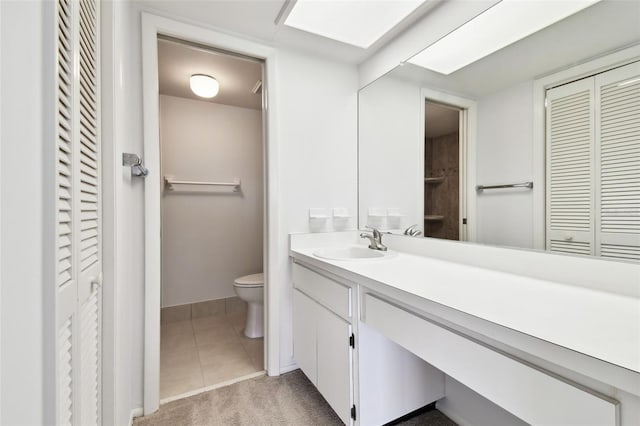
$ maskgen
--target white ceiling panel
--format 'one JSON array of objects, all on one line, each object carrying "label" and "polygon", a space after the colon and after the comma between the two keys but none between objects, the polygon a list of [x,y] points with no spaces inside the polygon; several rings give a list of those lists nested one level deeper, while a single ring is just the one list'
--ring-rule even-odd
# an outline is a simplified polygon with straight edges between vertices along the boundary
[{"label": "white ceiling panel", "polygon": [[426,0],[297,0],[285,21],[286,25],[305,31],[366,49],[373,44],[418,8]]},{"label": "white ceiling panel", "polygon": [[[132,0],[134,9],[155,12],[175,19],[190,21],[196,24],[209,26],[210,28],[247,38],[252,38],[279,47],[285,47],[303,51],[310,54],[350,64],[358,64],[371,56],[394,37],[406,29],[444,0],[427,0],[387,33],[366,49],[290,27],[282,23],[276,24],[276,20],[286,0]],[[384,3],[391,0],[379,0]]]}]

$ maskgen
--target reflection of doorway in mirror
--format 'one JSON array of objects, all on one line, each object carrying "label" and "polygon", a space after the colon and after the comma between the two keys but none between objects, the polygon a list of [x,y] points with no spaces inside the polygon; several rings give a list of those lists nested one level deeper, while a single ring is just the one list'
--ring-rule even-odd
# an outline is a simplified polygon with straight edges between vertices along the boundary
[{"label": "reflection of doorway in mirror", "polygon": [[424,236],[429,237],[454,240],[460,239],[460,136],[460,121],[461,111],[457,108],[427,100],[425,104],[424,173]]}]

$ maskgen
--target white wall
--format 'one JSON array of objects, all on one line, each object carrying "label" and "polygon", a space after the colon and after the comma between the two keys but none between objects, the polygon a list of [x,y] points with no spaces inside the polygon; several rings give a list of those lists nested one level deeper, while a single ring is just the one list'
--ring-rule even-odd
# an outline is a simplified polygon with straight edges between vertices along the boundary
[{"label": "white wall", "polygon": [[[533,180],[533,81],[528,81],[482,98],[478,102],[477,147],[477,182],[481,185],[485,185],[524,182]],[[533,248],[533,191],[525,189],[485,191],[477,195],[477,242],[488,244],[528,248]]]},{"label": "white wall", "polygon": [[[414,84],[387,76],[378,80],[360,91],[359,99],[359,222],[361,226],[366,224],[370,226],[396,229],[417,223],[422,228],[423,221],[420,217],[422,209],[419,202],[422,198],[424,172],[421,169],[423,151],[420,142],[420,113],[421,109],[420,88]],[[386,210],[390,208],[397,209],[405,216],[398,221],[368,217],[370,208]]]},{"label": "white wall", "polygon": [[[111,169],[105,173],[103,204],[105,208],[112,202],[114,210],[110,214],[105,212],[104,230],[105,280],[103,287],[105,302],[109,299],[113,306],[112,318],[105,316],[103,326],[113,340],[113,363],[103,365],[103,374],[109,386],[109,398],[113,399],[114,410],[112,423],[118,425],[128,425],[133,410],[142,406],[143,378],[143,354],[142,347],[144,339],[142,316],[144,303],[144,251],[144,225],[143,180],[131,177],[129,167],[122,167],[122,152],[142,154],[142,125],[139,47],[140,43],[139,26],[140,17],[133,14],[129,2],[112,1],[105,4],[103,10],[108,9],[112,12],[112,31],[104,32],[103,46],[111,44],[112,52],[103,51],[103,74],[110,84],[103,84],[103,101],[108,99],[113,105],[113,111],[103,111],[103,119],[107,113],[112,116],[112,133],[109,139],[103,139],[103,164]],[[113,275],[107,265],[113,266]]]},{"label": "white wall", "polygon": [[4,425],[35,425],[44,423],[44,402],[48,389],[44,389],[43,352],[43,167],[43,74],[45,70],[43,62],[43,3],[37,2],[3,1],[0,5],[0,59],[2,95],[0,99],[0,114],[2,118],[0,155],[1,165],[0,188],[2,211],[0,230],[2,251],[0,261],[1,302],[0,357],[1,383],[0,423]]},{"label": "white wall", "polygon": [[[292,293],[288,254],[288,232],[310,232],[308,213],[310,207],[345,207],[355,216],[357,209],[357,174],[354,165],[357,161],[357,99],[358,77],[356,67],[311,57],[292,51],[279,49],[277,55],[277,92],[279,131],[277,143],[279,151],[277,175],[279,208],[280,235],[274,236],[279,248],[278,252],[269,254],[277,260],[279,281],[270,284],[277,287],[277,296],[281,308],[277,315],[280,326],[280,369],[285,370],[293,367],[292,344],[291,303]],[[116,327],[119,360],[116,372],[116,423],[143,404],[144,282],[144,234],[143,181],[128,178],[128,169],[116,167],[115,197],[117,208],[117,295],[118,316]],[[114,32],[120,41],[115,65],[119,75],[117,93],[121,99],[118,114],[121,121],[116,138],[116,159],[123,152],[142,153],[142,111],[140,21],[141,6],[128,4],[116,6],[123,10]],[[354,229],[355,217],[345,226]],[[329,220],[325,229],[334,229],[335,225]],[[173,14],[171,19],[181,19]]]},{"label": "white wall", "polygon": [[262,111],[168,96],[160,96],[160,129],[162,173],[181,180],[216,181],[231,181],[235,178],[241,178],[241,191],[232,192],[230,188],[176,186],[174,190],[164,190],[162,200],[162,307],[171,306],[236,296],[232,283],[236,277],[263,271],[263,188]]},{"label": "white wall", "polygon": [[[2,377],[2,369],[3,365],[2,360],[2,303],[2,264],[3,260],[2,253],[2,240],[0,236],[0,377]],[[2,114],[0,113],[0,230],[1,230],[2,218],[2,205],[3,201],[2,196],[2,175],[1,170],[2,148],[1,150],[2,142]],[[1,65],[3,61],[2,55],[0,53],[0,99],[2,99],[2,67]],[[2,48],[2,6],[0,3],[0,48]],[[3,386],[0,383],[0,422],[2,419],[2,405],[3,407],[2,390]],[[0,112],[2,108],[2,104],[0,102]]]},{"label": "white wall", "polygon": [[454,421],[461,426],[473,425],[482,426],[524,426],[526,423],[469,388],[449,376],[445,376],[445,397],[437,402],[436,407]]},{"label": "white wall", "polygon": [[[280,306],[280,369],[289,369],[293,364],[292,331],[292,291],[288,251],[288,232],[311,232],[307,211],[311,207],[323,207],[329,209],[335,207],[347,208],[352,215],[356,215],[357,207],[357,92],[358,77],[355,67],[314,58],[290,51],[279,51],[278,56],[278,106],[280,135],[278,142],[281,155],[278,162],[281,235],[279,237],[279,262],[282,274],[282,281],[277,283]],[[345,227],[355,229],[355,217]],[[325,229],[332,230],[337,226],[329,221]]]}]

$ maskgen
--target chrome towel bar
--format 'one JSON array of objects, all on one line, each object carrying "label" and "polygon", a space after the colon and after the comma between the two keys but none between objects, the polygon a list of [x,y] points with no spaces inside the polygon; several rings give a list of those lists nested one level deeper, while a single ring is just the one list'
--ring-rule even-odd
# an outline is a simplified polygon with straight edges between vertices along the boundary
[{"label": "chrome towel bar", "polygon": [[476,190],[477,192],[481,192],[486,189],[492,189],[515,188],[525,188],[532,189],[533,187],[533,183],[534,182],[530,181],[529,182],[517,183],[512,184],[490,185],[478,185],[476,186]]},{"label": "chrome towel bar", "polygon": [[173,190],[175,185],[189,185],[212,186],[228,186],[232,187],[233,191],[236,192],[240,191],[241,182],[239,178],[234,178],[232,182],[216,182],[198,181],[176,180],[169,176],[165,176],[164,179],[165,185],[169,190]]}]

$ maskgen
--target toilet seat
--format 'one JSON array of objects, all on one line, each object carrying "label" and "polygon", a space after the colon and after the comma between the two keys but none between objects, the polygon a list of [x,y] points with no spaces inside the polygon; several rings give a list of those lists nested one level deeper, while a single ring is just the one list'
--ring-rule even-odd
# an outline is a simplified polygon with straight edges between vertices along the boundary
[{"label": "toilet seat", "polygon": [[257,273],[240,277],[234,280],[234,286],[246,288],[255,288],[264,286],[264,273]]}]

